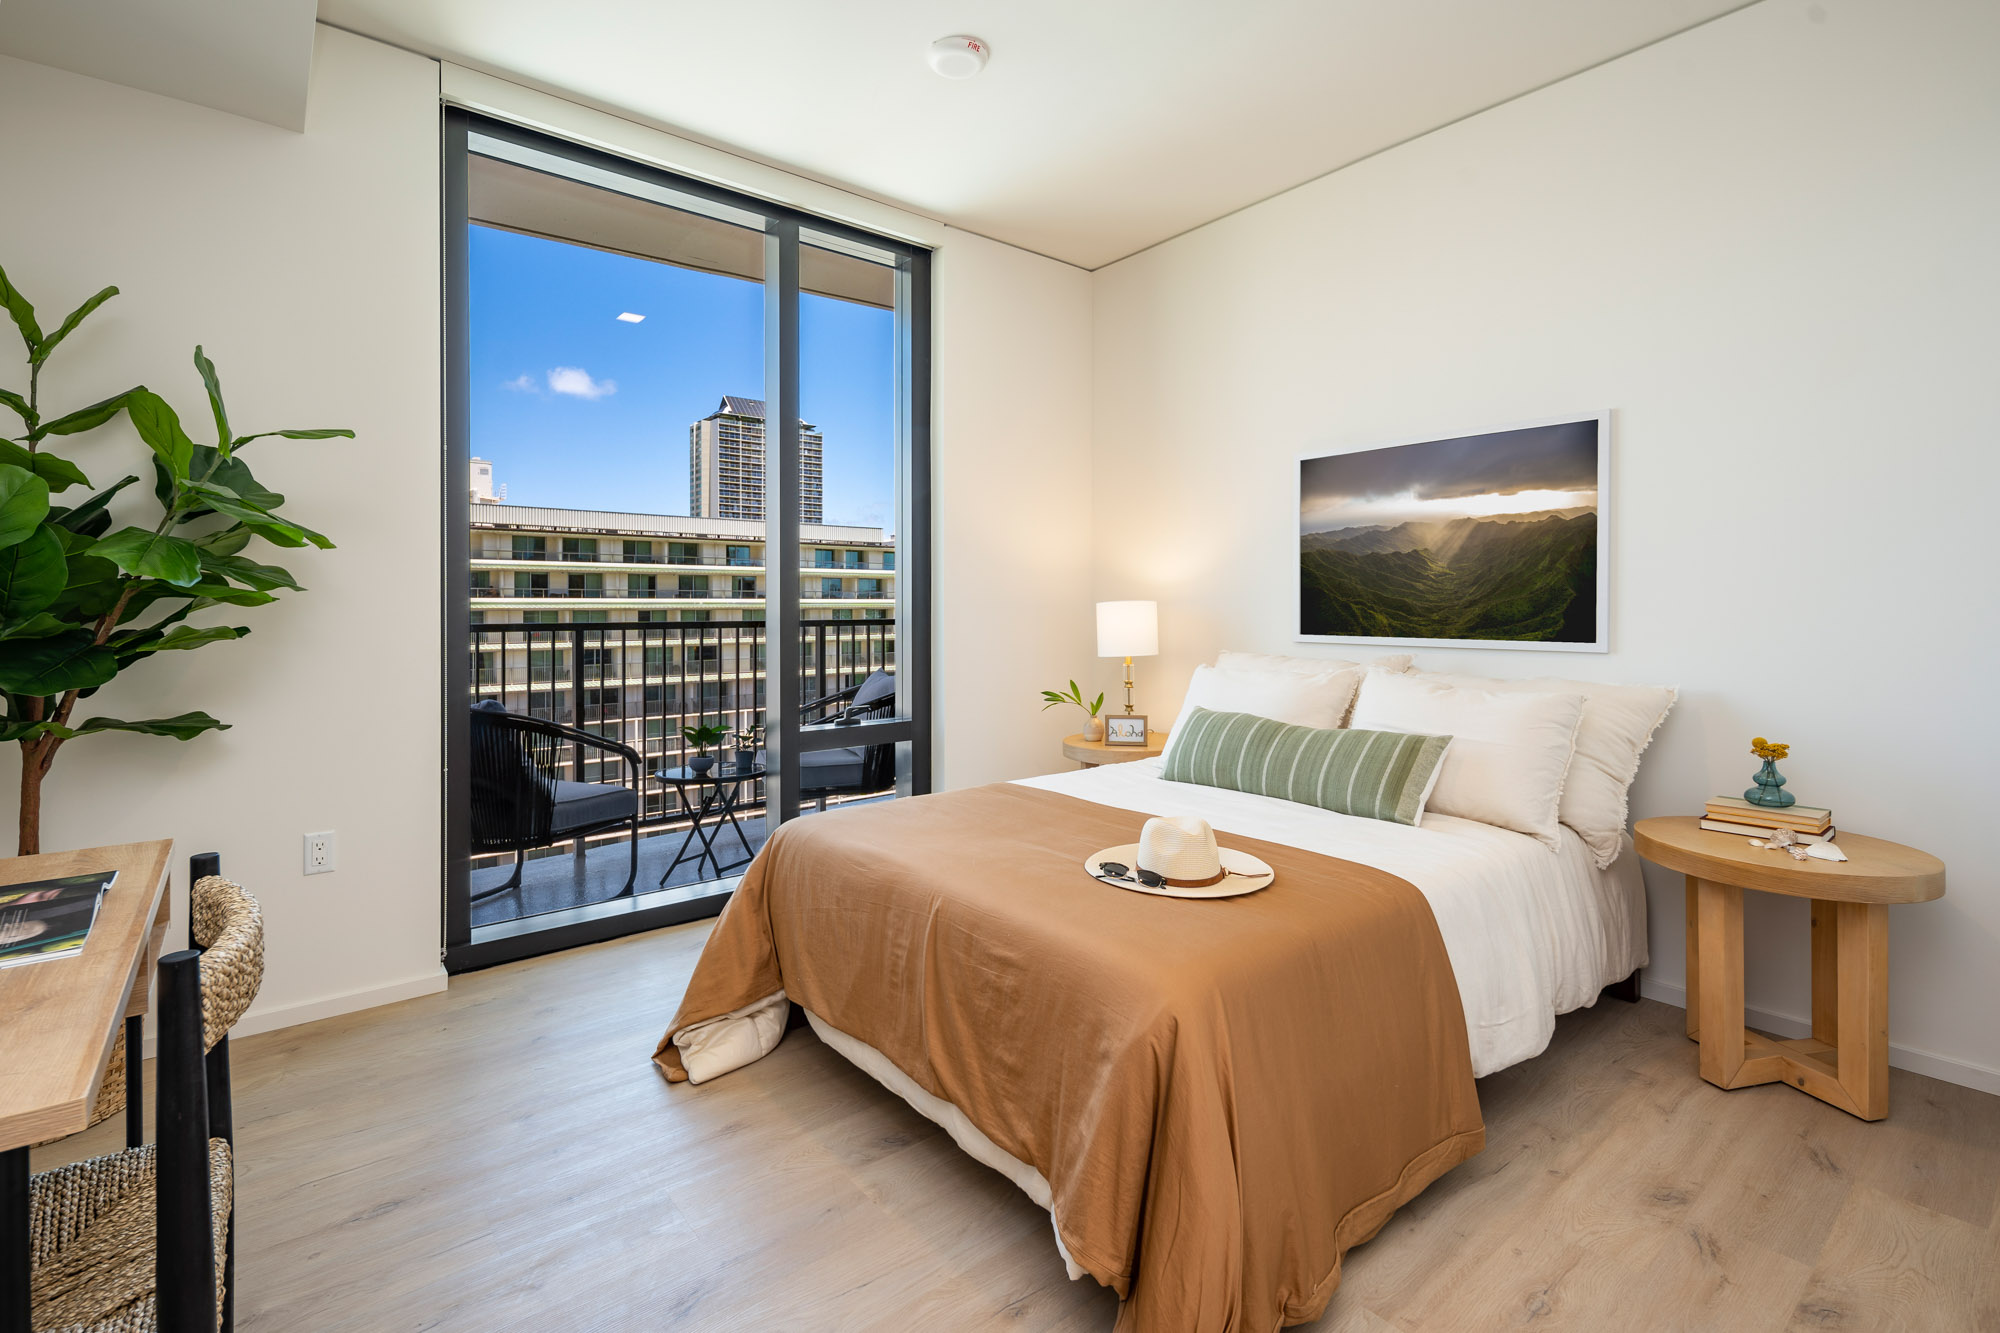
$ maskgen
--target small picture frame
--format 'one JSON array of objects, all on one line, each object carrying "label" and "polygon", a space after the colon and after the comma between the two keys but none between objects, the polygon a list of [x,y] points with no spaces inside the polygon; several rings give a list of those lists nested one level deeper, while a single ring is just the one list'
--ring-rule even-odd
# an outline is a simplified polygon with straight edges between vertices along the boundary
[{"label": "small picture frame", "polygon": [[1149,744],[1149,733],[1146,715],[1132,714],[1107,715],[1105,722],[1104,744],[1108,747],[1119,746],[1143,748]]}]

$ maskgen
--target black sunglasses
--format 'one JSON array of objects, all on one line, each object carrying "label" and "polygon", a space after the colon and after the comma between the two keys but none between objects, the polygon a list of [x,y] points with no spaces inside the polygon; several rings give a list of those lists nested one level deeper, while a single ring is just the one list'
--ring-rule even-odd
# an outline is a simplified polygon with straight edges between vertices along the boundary
[{"label": "black sunglasses", "polygon": [[1099,862],[1094,877],[1110,882],[1135,882],[1144,887],[1156,888],[1165,884],[1165,877],[1155,872],[1140,868],[1136,870],[1121,863],[1110,861]]}]

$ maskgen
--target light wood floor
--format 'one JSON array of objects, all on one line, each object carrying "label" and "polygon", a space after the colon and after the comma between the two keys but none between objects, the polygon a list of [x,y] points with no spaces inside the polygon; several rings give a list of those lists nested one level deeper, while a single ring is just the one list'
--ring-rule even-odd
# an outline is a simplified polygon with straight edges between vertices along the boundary
[{"label": "light wood floor", "polygon": [[[240,1154],[240,1328],[249,1331],[393,1333],[402,1330],[1109,1330],[1116,1302],[1092,1282],[1066,1282],[1045,1213],[802,1030],[763,1062],[699,1089],[666,1086],[647,1061],[708,930],[697,924],[455,979],[447,994],[247,1039],[234,1047]],[[1480,1084],[1490,1146],[1407,1207],[1378,1238],[1354,1251],[1320,1333],[1462,1328],[2000,1330],[2000,1099],[1898,1071],[1888,1121],[1868,1124],[1778,1084],[1725,1093],[1700,1082],[1679,1009],[1609,1002],[1564,1019],[1549,1053]],[[116,1120],[37,1155],[36,1168],[119,1145]]]}]

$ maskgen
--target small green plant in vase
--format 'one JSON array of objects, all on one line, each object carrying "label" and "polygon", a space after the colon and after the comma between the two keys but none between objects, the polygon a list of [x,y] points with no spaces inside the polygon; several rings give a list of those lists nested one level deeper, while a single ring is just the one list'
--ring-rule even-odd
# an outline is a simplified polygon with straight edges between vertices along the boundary
[{"label": "small green plant in vase", "polygon": [[1049,708],[1065,704],[1077,706],[1086,712],[1087,718],[1083,734],[1089,740],[1101,740],[1103,736],[1103,722],[1099,715],[1106,696],[1101,692],[1094,700],[1086,702],[1076,681],[1072,679],[1067,692],[1048,690],[1041,691],[1045,702],[1043,712]]},{"label": "small green plant in vase", "polygon": [[715,763],[714,757],[708,754],[708,747],[721,743],[729,734],[727,728],[711,724],[698,724],[682,728],[681,735],[686,744],[696,747],[697,755],[688,760],[687,768],[699,775],[706,775]]}]

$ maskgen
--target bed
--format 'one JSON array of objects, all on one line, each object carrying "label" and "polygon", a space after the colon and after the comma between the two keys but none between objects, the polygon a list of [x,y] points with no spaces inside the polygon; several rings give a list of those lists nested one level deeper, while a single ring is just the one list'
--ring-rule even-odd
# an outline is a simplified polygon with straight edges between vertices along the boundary
[{"label": "bed", "polygon": [[[1165,781],[1159,758],[799,820],[774,837],[720,922],[656,1059],[672,1078],[702,1082],[754,1061],[780,1041],[794,999],[821,1040],[945,1129],[969,1155],[1003,1173],[1052,1215],[1057,1248],[1072,1278],[1089,1274],[1121,1295],[1120,1330],[1271,1329],[1317,1317],[1338,1282],[1341,1255],[1376,1232],[1402,1203],[1484,1144],[1472,1080],[1543,1051],[1559,1013],[1585,1005],[1645,962],[1643,887],[1630,848],[1605,871],[1567,829],[1559,848],[1489,825],[1434,814],[1410,828],[1246,793]],[[1079,870],[1083,854],[1128,840],[1146,816],[1180,814],[1207,818],[1223,842],[1262,855],[1280,871],[1273,888],[1229,903],[1174,903],[1097,886]]]}]

